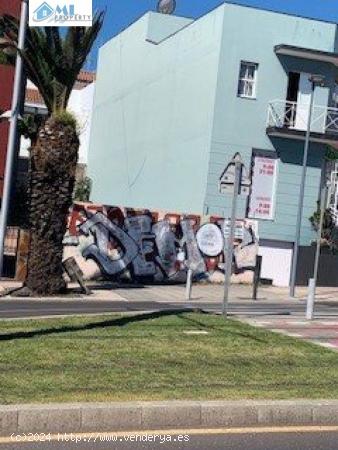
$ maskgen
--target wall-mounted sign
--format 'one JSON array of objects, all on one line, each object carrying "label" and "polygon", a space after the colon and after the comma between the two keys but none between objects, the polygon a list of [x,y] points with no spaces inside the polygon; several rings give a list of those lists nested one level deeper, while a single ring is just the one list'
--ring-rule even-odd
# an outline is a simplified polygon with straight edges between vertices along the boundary
[{"label": "wall-mounted sign", "polygon": [[202,226],[198,231],[196,235],[198,246],[201,252],[206,256],[211,257],[215,257],[221,254],[224,248],[224,242],[221,230],[218,226],[214,224],[209,223]]},{"label": "wall-mounted sign", "polygon": [[[235,228],[234,239],[241,241],[245,240],[246,230],[251,230],[258,241],[259,239],[258,221],[249,219],[237,219],[235,223]],[[223,223],[222,228],[225,240],[229,238],[230,228],[230,221],[231,220],[227,219],[221,223]]]},{"label": "wall-mounted sign", "polygon": [[239,153],[236,153],[221,175],[219,183],[219,190],[221,194],[233,194],[234,192],[235,179],[236,167],[236,161],[241,165],[240,176],[240,185],[238,194],[243,195],[249,195],[250,191],[251,181],[249,175],[245,166]]},{"label": "wall-mounted sign", "polygon": [[249,210],[248,217],[255,219],[272,220],[274,219],[275,207],[275,199],[278,170],[278,159],[260,156],[254,156],[253,164],[252,185],[252,189],[249,204]]}]

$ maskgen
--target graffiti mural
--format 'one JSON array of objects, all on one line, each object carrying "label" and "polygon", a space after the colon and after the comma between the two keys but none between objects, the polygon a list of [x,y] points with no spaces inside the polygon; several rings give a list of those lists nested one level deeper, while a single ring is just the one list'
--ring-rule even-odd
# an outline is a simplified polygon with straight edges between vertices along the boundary
[{"label": "graffiti mural", "polygon": [[[127,277],[133,281],[145,280],[149,281],[184,280],[188,269],[192,268],[195,278],[208,279],[216,272],[222,274],[224,263],[224,247],[227,234],[228,221],[218,217],[187,216],[178,214],[155,212],[90,204],[75,203],[69,218],[68,231],[64,241],[65,257],[74,256],[84,273],[86,280],[101,277],[118,280]],[[251,221],[238,221],[236,225],[236,241],[235,262],[238,270],[242,271],[255,265],[258,246],[257,222]]]}]

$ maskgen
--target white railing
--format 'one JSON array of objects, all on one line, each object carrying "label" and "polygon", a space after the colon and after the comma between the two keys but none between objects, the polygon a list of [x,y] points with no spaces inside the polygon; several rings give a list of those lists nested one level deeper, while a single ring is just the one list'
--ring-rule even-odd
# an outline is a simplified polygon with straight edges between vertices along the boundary
[{"label": "white railing", "polygon": [[331,177],[329,185],[329,189],[327,201],[328,201],[327,206],[336,225],[338,225],[338,171],[332,171],[331,173]]},{"label": "white railing", "polygon": [[[296,102],[292,102],[283,100],[275,100],[270,102],[268,108],[268,117],[267,126],[269,127],[286,128],[305,131],[307,129],[310,106],[305,104],[300,104]],[[338,108],[334,108],[322,106],[314,105],[313,110],[311,124],[311,131],[324,134],[329,133],[338,135]]]}]

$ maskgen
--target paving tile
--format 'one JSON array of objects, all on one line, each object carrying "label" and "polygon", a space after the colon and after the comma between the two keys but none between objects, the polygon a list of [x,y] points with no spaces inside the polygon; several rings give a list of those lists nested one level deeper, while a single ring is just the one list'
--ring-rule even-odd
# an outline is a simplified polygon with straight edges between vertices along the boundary
[{"label": "paving tile", "polygon": [[331,349],[338,350],[338,333],[337,322],[325,321],[317,321],[313,322],[294,320],[259,321],[248,318],[246,322],[252,325],[262,327],[271,331],[299,339],[305,340]]}]

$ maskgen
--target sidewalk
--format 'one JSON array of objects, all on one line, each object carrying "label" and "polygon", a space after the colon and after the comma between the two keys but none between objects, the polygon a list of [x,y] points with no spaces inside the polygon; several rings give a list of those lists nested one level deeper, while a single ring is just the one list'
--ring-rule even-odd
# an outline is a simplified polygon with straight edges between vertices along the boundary
[{"label": "sidewalk", "polygon": [[[116,294],[122,299],[129,300],[147,300],[164,302],[173,301],[185,301],[185,285],[162,285],[144,286],[126,285],[121,288],[114,284],[108,282],[104,283],[88,283],[88,285],[93,292],[92,299],[115,299]],[[297,298],[292,300],[289,296],[289,289],[270,286],[259,286],[258,291],[258,301],[269,301],[269,303],[299,303],[300,300],[306,300],[307,296],[307,287],[298,287],[296,292]],[[192,301],[197,304],[200,302],[207,303],[222,302],[224,288],[222,284],[199,284],[193,284],[192,293]],[[231,285],[230,294],[230,302],[247,302],[252,300],[252,295],[253,287],[250,285]],[[318,288],[316,301],[338,302],[338,288]]]},{"label": "sidewalk", "polygon": [[[172,301],[185,301],[185,285],[181,284],[173,285],[142,285],[128,284],[120,285],[116,283],[107,281],[94,281],[85,283],[92,291],[91,297],[81,296],[93,300],[105,300],[109,301],[120,300],[135,301],[140,300],[161,301],[165,302]],[[295,300],[289,297],[289,289],[271,286],[265,286],[263,285],[258,287],[258,301],[281,302],[299,303],[300,300],[304,301],[307,297],[307,287],[297,287]],[[192,291],[192,302],[221,302],[223,297],[223,284],[212,284],[194,283]],[[246,302],[252,299],[252,285],[235,284],[231,286],[230,295],[230,302],[241,301]],[[338,288],[320,287],[317,290],[316,301],[338,302]],[[6,280],[0,282],[0,288],[5,289],[12,289],[21,287],[21,283]],[[74,289],[78,296],[80,292],[78,285],[72,283],[68,286]]]},{"label": "sidewalk", "polygon": [[256,318],[258,317],[242,318],[241,320],[253,326],[265,328],[271,331],[300,339],[306,340],[321,346],[338,351],[338,310],[336,317],[327,318],[326,320],[320,319],[316,319],[312,321],[302,320],[296,317],[270,317]]}]

